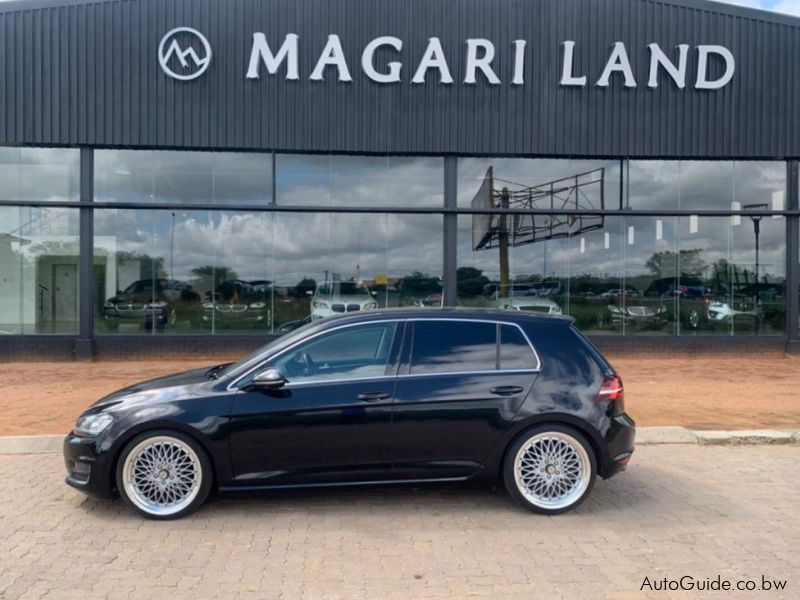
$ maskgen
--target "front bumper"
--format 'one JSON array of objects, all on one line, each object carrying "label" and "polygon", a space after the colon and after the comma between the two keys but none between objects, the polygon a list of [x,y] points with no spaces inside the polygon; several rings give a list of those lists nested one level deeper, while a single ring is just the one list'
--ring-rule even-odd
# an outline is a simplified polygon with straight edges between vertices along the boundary
[{"label": "front bumper", "polygon": [[269,315],[260,312],[252,311],[233,311],[231,312],[205,312],[201,317],[201,322],[210,328],[213,324],[220,327],[229,326],[254,325],[269,326]]},{"label": "front bumper", "polygon": [[115,324],[136,324],[155,323],[159,325],[165,325],[167,321],[167,316],[165,312],[161,311],[129,311],[121,312],[106,310],[104,313],[104,319],[106,323]]},{"label": "front bumper", "polygon": [[63,445],[63,453],[67,472],[66,483],[71,486],[89,495],[101,498],[113,498],[114,490],[111,456],[107,453],[98,450],[98,439],[80,436],[71,433],[65,437]]},{"label": "front bumper", "polygon": [[623,413],[613,417],[609,428],[605,436],[607,452],[603,465],[599,465],[601,478],[607,479],[626,469],[628,463],[634,451],[635,433],[635,423],[627,414]]}]

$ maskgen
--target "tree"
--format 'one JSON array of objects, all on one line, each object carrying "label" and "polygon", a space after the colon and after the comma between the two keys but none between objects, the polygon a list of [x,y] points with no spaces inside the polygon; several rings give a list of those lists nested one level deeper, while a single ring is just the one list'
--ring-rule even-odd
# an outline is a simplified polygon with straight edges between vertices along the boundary
[{"label": "tree", "polygon": [[490,283],[490,279],[483,275],[483,271],[473,267],[459,267],[457,270],[457,292],[459,297],[475,297],[481,295],[485,286]]},{"label": "tree", "polygon": [[309,291],[313,293],[317,286],[316,280],[312,278],[305,277],[299,281],[295,287],[296,293],[298,297],[303,297],[307,295]]},{"label": "tree", "polygon": [[237,274],[231,267],[207,265],[194,268],[190,271],[196,278],[194,287],[198,289],[215,290],[219,284],[225,281],[239,279]]},{"label": "tree", "polygon": [[404,294],[414,296],[426,296],[430,294],[436,293],[441,291],[441,282],[439,278],[417,271],[415,271],[404,277],[401,282],[401,289]]},{"label": "tree", "polygon": [[705,271],[707,267],[706,263],[701,257],[702,249],[689,249],[685,250],[680,250],[677,254],[671,251],[656,252],[649,258],[645,265],[654,277],[660,278],[667,277],[673,277],[679,274],[700,277]]}]

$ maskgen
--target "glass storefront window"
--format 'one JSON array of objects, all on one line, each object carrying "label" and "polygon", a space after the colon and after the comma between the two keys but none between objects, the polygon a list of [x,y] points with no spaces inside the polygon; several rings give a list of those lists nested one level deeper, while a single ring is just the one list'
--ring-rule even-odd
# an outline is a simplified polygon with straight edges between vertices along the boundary
[{"label": "glass storefront window", "polygon": [[574,208],[616,209],[621,208],[621,161],[546,159],[510,159],[458,158],[458,206],[470,207],[485,181],[490,168],[493,174],[493,186],[498,193],[504,188],[511,192],[510,203],[512,208],[534,207],[539,208]]},{"label": "glass storefront window", "polygon": [[[459,217],[458,295],[460,304],[572,315],[581,329],[594,334],[655,334],[686,335],[707,334],[780,335],[785,329],[785,219],[744,215],[732,217],[635,217],[575,218],[562,215],[529,217],[467,216]],[[782,210],[785,185],[785,163],[721,163],[632,161],[622,195],[622,207],[676,210],[691,206],[700,209]],[[517,170],[513,180],[493,164],[494,180],[459,178],[460,202],[484,194],[484,204],[501,205],[507,187],[511,203],[523,194],[540,193],[541,201],[532,205],[542,207],[558,198],[586,195],[585,202],[598,197],[597,183],[566,179],[560,192],[508,184],[521,181],[520,161],[512,161]],[[610,198],[606,176],[605,198]],[[492,201],[485,200],[492,189]],[[472,188],[462,188],[472,180]]]},{"label": "glass storefront window", "polygon": [[79,197],[79,149],[0,147],[0,199],[6,200],[39,201],[77,201]]},{"label": "glass storefront window", "polygon": [[177,204],[194,203],[256,205],[264,205],[272,202],[272,154],[165,151],[98,150],[95,153],[95,202],[123,202]]},{"label": "glass storefront window", "polygon": [[78,210],[52,207],[0,207],[0,335],[29,334],[77,334],[78,290]]},{"label": "glass storefront window", "polygon": [[442,216],[416,215],[305,213],[261,213],[222,211],[148,211],[136,209],[95,209],[95,284],[97,289],[96,324],[98,333],[285,333],[311,320],[346,312],[404,305],[437,305],[441,304]]},{"label": "glass storefront window", "polygon": [[437,157],[384,157],[328,155],[298,155],[278,154],[276,158],[276,202],[280,205],[339,206],[441,207],[443,203],[443,180],[444,160]]},{"label": "glass storefront window", "polygon": [[627,169],[623,208],[659,210],[740,210],[745,206],[757,203],[768,203],[771,210],[781,210],[785,207],[784,198],[786,187],[786,163],[774,161],[631,161],[626,163]]}]

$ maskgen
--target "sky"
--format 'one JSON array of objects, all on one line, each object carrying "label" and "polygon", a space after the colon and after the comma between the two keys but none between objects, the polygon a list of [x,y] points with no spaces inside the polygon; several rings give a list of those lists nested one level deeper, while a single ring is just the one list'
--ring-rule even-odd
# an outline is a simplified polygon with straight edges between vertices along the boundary
[{"label": "sky", "polygon": [[800,0],[717,0],[725,3],[761,9],[770,10],[797,16],[800,16]]}]

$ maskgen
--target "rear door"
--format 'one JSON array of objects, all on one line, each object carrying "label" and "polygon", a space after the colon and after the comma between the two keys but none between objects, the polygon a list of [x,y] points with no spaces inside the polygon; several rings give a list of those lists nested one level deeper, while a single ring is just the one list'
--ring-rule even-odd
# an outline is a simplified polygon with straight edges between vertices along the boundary
[{"label": "rear door", "polygon": [[398,479],[465,478],[474,474],[499,437],[510,425],[533,385],[539,369],[538,359],[521,329],[513,323],[459,319],[421,319],[410,322],[404,349],[403,360],[395,389],[393,420],[387,450],[393,463],[393,476]]}]

